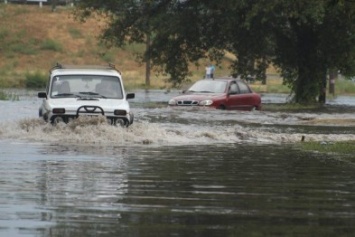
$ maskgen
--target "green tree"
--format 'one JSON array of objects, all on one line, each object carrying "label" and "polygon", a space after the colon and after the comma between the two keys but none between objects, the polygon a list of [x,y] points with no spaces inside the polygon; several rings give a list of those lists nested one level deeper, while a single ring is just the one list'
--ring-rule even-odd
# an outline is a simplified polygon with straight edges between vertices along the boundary
[{"label": "green tree", "polygon": [[101,38],[109,46],[115,46],[122,47],[127,44],[136,43],[143,43],[147,46],[145,52],[140,59],[141,61],[146,63],[146,84],[150,86],[151,56],[151,43],[154,39],[154,22],[156,21],[156,17],[160,15],[163,7],[170,1],[136,0],[88,0],[84,1],[79,1],[76,6],[76,10],[74,14],[84,21],[87,18],[97,13],[107,19],[108,19],[108,24],[102,33]]},{"label": "green tree", "polygon": [[329,69],[338,69],[344,74],[354,74],[355,60],[355,40],[354,36],[355,18],[355,2],[351,0],[300,0],[296,1],[280,0],[256,0],[252,1],[222,1],[208,6],[211,10],[205,18],[212,19],[209,28],[218,29],[218,33],[213,41],[219,43],[214,47],[220,47],[234,53],[237,57],[232,69],[234,74],[246,75],[251,74],[256,75],[260,78],[264,78],[266,66],[272,63],[279,68],[285,83],[289,85],[294,93],[294,101],[300,103],[308,103],[318,101],[324,104],[325,98],[326,76]]},{"label": "green tree", "polygon": [[143,43],[147,45],[144,55],[142,55],[141,60],[146,63],[146,84],[149,85],[149,77],[151,68],[154,68],[160,72],[169,74],[174,84],[179,84],[190,75],[189,70],[189,63],[194,62],[205,56],[208,46],[203,43],[204,38],[200,38],[201,23],[205,19],[199,19],[199,6],[194,4],[190,6],[189,1],[159,0],[88,0],[79,2],[76,6],[76,10],[74,14],[82,20],[97,13],[107,19],[109,24],[100,37],[111,46],[116,46],[121,47],[126,44],[135,43]]},{"label": "green tree", "polygon": [[325,103],[327,72],[331,69],[338,69],[345,73],[351,73],[351,68],[355,66],[354,55],[355,37],[354,39],[355,15],[355,3],[350,1],[334,0],[321,0],[305,1],[275,1],[272,11],[283,12],[276,15],[277,20],[271,21],[279,24],[273,26],[271,31],[274,38],[275,48],[273,63],[280,68],[287,84],[290,85],[295,95],[295,101],[301,103],[314,102],[318,96],[318,102]]},{"label": "green tree", "polygon": [[147,44],[147,49],[142,59],[170,75],[172,83],[179,84],[189,76],[189,63],[193,62],[197,63],[199,59],[208,57],[219,62],[225,51],[233,52],[237,58],[231,67],[232,74],[244,77],[250,74],[262,79],[266,79],[265,70],[271,62],[279,68],[285,83],[289,85],[294,93],[294,101],[300,103],[306,103],[318,101],[324,103],[325,99],[326,76],[329,69],[338,70],[347,75],[355,75],[355,38],[354,34],[355,20],[355,2],[351,0],[299,0],[295,1],[283,0],[203,0],[87,0],[79,2],[77,14],[82,17],[88,16],[94,11],[102,13],[108,18],[110,23],[103,34],[103,39],[120,47],[125,43],[139,42]]}]

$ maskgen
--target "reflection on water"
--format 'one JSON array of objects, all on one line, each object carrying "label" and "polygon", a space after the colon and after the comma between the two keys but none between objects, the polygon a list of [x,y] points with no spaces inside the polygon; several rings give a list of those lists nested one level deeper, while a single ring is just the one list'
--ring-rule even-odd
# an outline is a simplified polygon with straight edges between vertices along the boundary
[{"label": "reflection on water", "polygon": [[233,144],[229,145],[162,147],[110,147],[105,155],[89,155],[92,148],[61,147],[24,145],[29,155],[11,156],[8,151],[19,146],[17,144],[0,142],[2,166],[0,168],[0,236],[35,236],[205,236],[348,236],[355,231],[355,167],[330,157],[300,152],[294,146],[243,145]]}]

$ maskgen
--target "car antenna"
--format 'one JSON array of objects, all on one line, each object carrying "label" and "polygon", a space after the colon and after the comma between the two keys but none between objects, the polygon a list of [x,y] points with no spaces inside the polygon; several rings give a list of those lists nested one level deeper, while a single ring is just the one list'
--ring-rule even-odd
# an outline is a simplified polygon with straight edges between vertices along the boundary
[{"label": "car antenna", "polygon": [[50,71],[51,71],[55,69],[62,69],[63,68],[62,64],[61,64],[57,62],[51,69]]},{"label": "car antenna", "polygon": [[109,63],[109,67],[117,71],[118,71],[119,74],[122,74],[120,70],[117,69],[113,63]]},{"label": "car antenna", "polygon": [[116,69],[115,65],[113,63],[109,63],[109,67],[113,69]]}]

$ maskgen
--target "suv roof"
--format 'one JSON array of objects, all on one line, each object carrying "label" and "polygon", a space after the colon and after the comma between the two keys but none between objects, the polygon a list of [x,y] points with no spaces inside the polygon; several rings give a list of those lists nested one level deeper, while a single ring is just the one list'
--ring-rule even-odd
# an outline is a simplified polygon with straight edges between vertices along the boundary
[{"label": "suv roof", "polygon": [[55,70],[62,69],[81,70],[114,70],[118,72],[121,76],[121,72],[116,68],[114,64],[102,65],[77,65],[63,64],[57,63],[55,66],[50,69],[50,73],[51,73]]}]

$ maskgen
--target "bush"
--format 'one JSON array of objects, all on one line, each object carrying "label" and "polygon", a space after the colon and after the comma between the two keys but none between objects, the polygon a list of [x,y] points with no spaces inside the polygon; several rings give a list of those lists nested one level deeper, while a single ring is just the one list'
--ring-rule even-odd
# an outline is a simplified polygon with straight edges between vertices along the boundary
[{"label": "bush", "polygon": [[46,83],[47,79],[46,75],[42,74],[42,73],[38,71],[34,73],[26,73],[25,78],[26,78],[25,81],[26,88],[37,89],[41,88],[45,88],[46,87]]},{"label": "bush", "polygon": [[43,41],[40,48],[43,50],[49,50],[59,52],[61,52],[63,48],[61,44],[58,42],[54,40],[50,39],[47,39]]},{"label": "bush", "polygon": [[0,100],[7,100],[7,96],[6,93],[0,90]]},{"label": "bush", "polygon": [[19,100],[19,96],[13,93],[7,93],[1,90],[0,91],[0,100],[6,100],[17,101]]},{"label": "bush", "polygon": [[83,36],[80,30],[75,28],[70,28],[69,30],[69,34],[73,37],[72,38],[76,39],[83,38]]}]

